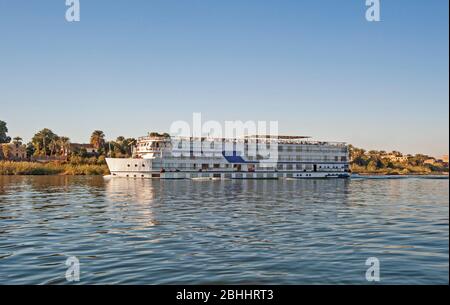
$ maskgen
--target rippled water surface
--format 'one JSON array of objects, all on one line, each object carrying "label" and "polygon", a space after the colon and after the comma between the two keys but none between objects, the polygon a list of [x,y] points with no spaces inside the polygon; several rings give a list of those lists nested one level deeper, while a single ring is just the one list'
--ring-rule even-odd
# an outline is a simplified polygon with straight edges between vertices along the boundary
[{"label": "rippled water surface", "polygon": [[284,284],[347,283],[366,284],[366,258],[373,257],[380,259],[381,283],[390,284],[449,283],[449,181],[439,179],[393,179],[242,181],[173,181],[117,179],[105,180],[101,177],[0,177],[0,284],[65,284],[66,258],[75,255],[81,263],[81,283],[166,284]]}]

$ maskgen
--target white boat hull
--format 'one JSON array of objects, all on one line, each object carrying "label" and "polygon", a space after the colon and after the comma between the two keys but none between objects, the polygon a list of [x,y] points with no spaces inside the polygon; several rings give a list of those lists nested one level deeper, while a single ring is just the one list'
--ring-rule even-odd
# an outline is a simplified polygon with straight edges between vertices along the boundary
[{"label": "white boat hull", "polygon": [[183,171],[162,171],[159,169],[152,169],[152,159],[130,159],[108,158],[106,160],[111,173],[111,177],[135,178],[150,179],[182,179],[205,180],[218,180],[241,179],[307,179],[330,178],[347,178],[351,176],[348,172],[340,171],[297,171],[293,170],[275,171],[236,171],[232,169],[210,169],[206,171],[191,171],[187,170]]}]

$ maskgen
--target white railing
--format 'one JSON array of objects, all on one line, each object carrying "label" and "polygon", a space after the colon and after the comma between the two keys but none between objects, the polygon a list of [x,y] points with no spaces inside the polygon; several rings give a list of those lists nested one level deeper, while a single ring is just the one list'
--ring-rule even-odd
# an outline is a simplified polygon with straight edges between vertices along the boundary
[{"label": "white railing", "polygon": [[270,138],[266,137],[259,137],[231,138],[223,138],[201,137],[173,137],[169,138],[165,137],[143,136],[144,137],[139,137],[137,142],[146,142],[150,141],[165,142],[177,141],[198,142],[216,142],[239,143],[265,143],[301,145],[320,145],[339,146],[344,147],[348,144],[344,142],[328,141],[320,141],[304,140],[310,137],[283,137],[281,136],[277,137],[275,136]]}]

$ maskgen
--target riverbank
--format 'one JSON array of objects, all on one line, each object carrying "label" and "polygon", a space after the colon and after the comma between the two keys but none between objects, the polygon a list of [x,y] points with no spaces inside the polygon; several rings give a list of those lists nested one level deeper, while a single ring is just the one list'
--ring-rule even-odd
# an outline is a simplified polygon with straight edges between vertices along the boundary
[{"label": "riverbank", "polygon": [[[106,164],[99,164],[73,163],[56,161],[44,163],[38,162],[24,162],[0,161],[0,175],[108,175],[110,173]],[[423,170],[423,168],[419,168],[415,171],[409,170],[389,170],[385,169],[381,170],[370,171],[359,168],[353,168],[352,173],[363,176],[367,175],[390,176],[425,175],[448,175],[448,172],[439,172]]]},{"label": "riverbank", "polygon": [[386,171],[384,170],[381,170],[377,171],[352,171],[352,174],[356,175],[365,176],[408,176],[412,175],[413,176],[448,176],[449,174],[448,172],[434,171],[412,171],[402,170],[404,171],[390,170]]},{"label": "riverbank", "polygon": [[351,164],[352,174],[367,175],[384,175],[389,176],[393,175],[397,176],[416,175],[448,175],[448,167],[447,169],[440,167],[416,166],[412,166],[405,164],[401,164],[396,168],[370,168],[359,166],[355,164]]},{"label": "riverbank", "polygon": [[63,162],[50,162],[46,163],[34,162],[22,162],[0,161],[0,175],[105,175],[110,174],[106,164],[74,164]]}]

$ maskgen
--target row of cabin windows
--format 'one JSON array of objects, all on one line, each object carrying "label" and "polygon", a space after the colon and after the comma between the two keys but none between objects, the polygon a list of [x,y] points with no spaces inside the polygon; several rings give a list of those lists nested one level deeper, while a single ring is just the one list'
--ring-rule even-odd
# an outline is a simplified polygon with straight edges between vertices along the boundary
[{"label": "row of cabin windows", "polygon": [[[152,173],[151,176],[153,178],[160,178],[160,174],[158,174]],[[117,174],[115,173],[111,174],[114,176],[117,176]],[[143,178],[146,176],[144,175],[139,175]],[[126,177],[130,177],[129,173],[128,175],[127,173]],[[136,178],[137,176],[138,175],[134,175],[132,176]]]},{"label": "row of cabin windows", "polygon": [[[170,164],[170,163],[163,166],[167,168],[186,169],[199,169],[203,170],[214,169],[218,169],[222,168],[229,169],[231,168],[240,170],[242,166],[241,164],[222,164],[224,165],[218,164],[191,164],[193,165],[185,164]],[[277,170],[313,170],[315,165],[310,164],[279,164],[276,166]],[[264,166],[247,164],[247,168],[250,170],[272,170],[275,168]],[[316,167],[319,169],[341,169],[345,167],[341,165],[320,165]],[[136,163],[134,167],[139,167]],[[145,167],[145,164],[142,164],[142,167]],[[129,163],[127,167],[131,167]]]},{"label": "row of cabin windows", "polygon": [[333,147],[324,147],[311,145],[301,146],[288,146],[278,145],[278,151],[281,152],[283,151],[288,152],[317,152],[324,153],[343,152],[347,152],[347,148]]},{"label": "row of cabin windows", "polygon": [[[325,152],[323,153],[329,152],[331,153],[336,151],[345,152],[347,151],[347,148],[341,148],[339,147],[335,148],[331,148],[331,147],[327,149],[323,147],[319,146],[310,145],[298,146],[286,146],[273,144],[277,147],[278,151],[284,151],[291,152],[295,151],[298,152],[305,151],[307,152],[312,151]],[[180,149],[189,147],[206,147],[206,145],[198,143],[197,145],[192,145],[189,143],[184,143],[180,141],[177,146],[179,150]],[[236,144],[236,147],[240,147],[240,148],[244,147],[244,150],[249,150],[249,144],[242,144],[238,143],[240,144]],[[212,141],[209,145],[210,149],[216,149],[216,143]],[[250,147],[256,147],[256,149],[261,148],[263,144],[255,144]],[[217,143],[217,148],[221,148],[224,147],[224,143]],[[271,147],[271,145],[266,143],[265,148],[269,150]],[[228,142],[225,146],[231,147],[234,145]]]},{"label": "row of cabin windows", "polygon": [[[189,165],[187,164],[167,164],[168,167],[174,167],[185,168]],[[208,169],[210,165],[208,164],[193,164],[193,168],[201,167],[203,169]],[[218,169],[216,168],[221,168],[221,165],[219,164],[214,164],[213,163],[212,168]],[[230,168],[231,166],[231,164],[224,164],[225,169],[226,168]],[[140,165],[137,164],[134,164],[135,169],[136,168]],[[131,164],[127,164],[127,167],[131,167]],[[142,164],[142,167],[145,167],[145,164]]]},{"label": "row of cabin windows", "polygon": [[336,156],[332,157],[326,156],[320,156],[312,157],[302,156],[296,155],[298,156],[278,156],[278,159],[282,161],[327,161],[342,162],[346,162],[348,157],[344,156],[340,156],[342,157]]},{"label": "row of cabin windows", "polygon": [[[160,174],[152,174],[151,177],[154,178],[160,178]],[[216,178],[220,178],[222,177],[221,174],[214,174],[213,177]],[[313,175],[311,174],[304,174],[304,177],[310,177]],[[226,175],[223,177],[227,178],[231,178],[231,176]],[[299,174],[298,177],[303,177],[303,174]],[[145,178],[145,175],[140,175],[141,178]],[[137,175],[133,175],[134,178],[137,178]],[[130,177],[131,176],[127,174],[126,177]],[[256,176],[261,178],[264,176]],[[116,176],[116,174],[112,174],[115,176]]]},{"label": "row of cabin windows", "polygon": [[[305,165],[299,164],[290,164],[284,165],[282,164],[278,164],[277,167],[279,169],[283,169],[285,165],[287,169],[293,169],[294,165],[295,165],[298,170],[304,166],[307,168],[313,166],[309,164]],[[329,165],[323,166],[321,165],[317,167],[320,168],[327,168],[336,169],[344,167],[342,166],[338,166],[334,165],[334,166]],[[201,168],[208,169],[210,166],[210,164],[201,164]],[[212,168],[221,168],[221,164],[212,164]],[[183,168],[190,164],[177,164],[179,165],[177,166]],[[223,164],[223,168],[227,168],[231,167],[231,164]],[[175,164],[166,164],[170,167],[176,167],[177,165]],[[196,167],[200,164],[193,164],[193,168],[198,168]],[[127,167],[131,167],[131,165],[127,163]],[[138,164],[134,164],[134,167],[138,167]],[[145,164],[142,164],[142,167],[145,167]],[[253,165],[248,165],[251,166]]]},{"label": "row of cabin windows", "polygon": [[[347,156],[336,156],[332,157],[319,155],[317,156],[299,156],[301,155],[293,156],[284,156],[280,155],[282,156],[278,156],[278,160],[285,161],[326,161],[343,162],[347,162]],[[186,154],[182,153],[176,158],[183,159],[187,159],[194,160],[198,157],[199,158],[203,158],[218,157],[222,158],[222,152],[218,153],[204,153],[197,155],[193,155],[191,151],[191,154]],[[259,160],[269,159],[269,156],[264,156],[260,155],[254,156],[244,154],[244,158],[250,161]]]},{"label": "row of cabin windows", "polygon": [[[326,147],[314,145],[304,145],[300,146],[288,145],[282,145],[272,144],[276,145],[279,152],[285,151],[288,152],[313,152],[332,153],[337,151],[342,152],[347,152],[347,147]],[[158,148],[163,147],[159,142],[153,143],[147,142],[149,143],[141,143],[137,146],[142,147],[149,147]],[[219,143],[211,142],[209,145],[210,149],[221,148],[224,146],[223,143]],[[184,142],[180,141],[177,146],[180,150],[184,147],[182,146],[189,147],[193,146],[188,142]],[[244,146],[244,150],[249,150],[249,144],[244,144],[238,143],[235,147],[240,147]],[[256,149],[261,148],[263,144],[255,144],[252,146],[256,146]],[[271,144],[265,144],[265,148],[269,150],[271,148]],[[194,147],[206,147],[202,144],[198,144]],[[230,147],[231,143],[227,143],[225,146]]]}]

